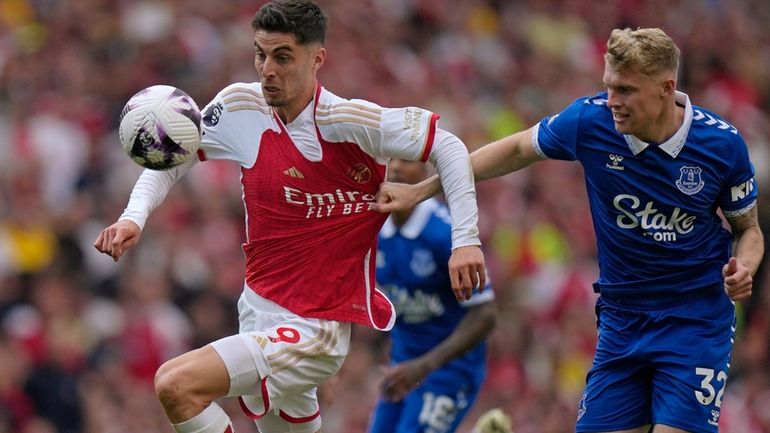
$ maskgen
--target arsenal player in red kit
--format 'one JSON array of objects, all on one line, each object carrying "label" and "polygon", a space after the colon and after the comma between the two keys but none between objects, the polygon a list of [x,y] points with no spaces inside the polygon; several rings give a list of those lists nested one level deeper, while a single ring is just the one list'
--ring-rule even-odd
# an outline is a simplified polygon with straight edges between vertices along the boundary
[{"label": "arsenal player in red kit", "polygon": [[[322,87],[315,78],[325,59],[326,18],[316,4],[307,0],[274,0],[261,7],[253,19],[255,64],[261,82],[232,84],[221,91],[203,110],[203,135],[199,160],[216,159],[239,163],[246,218],[246,265],[244,289],[238,303],[240,332],[170,360],[159,368],[155,381],[157,395],[177,433],[221,433],[233,431],[229,416],[213,401],[224,396],[239,396],[242,407],[264,433],[319,432],[322,426],[315,388],[338,371],[348,351],[351,323],[360,323],[383,331],[392,328],[395,318],[393,306],[374,285],[377,234],[387,216],[371,209],[390,158],[431,162],[440,174],[452,218],[452,254],[449,264],[452,287],[458,299],[468,299],[474,287],[485,287],[484,260],[479,245],[475,193],[466,146],[456,137],[437,127],[438,115],[420,107],[386,108],[365,100],[345,100]],[[159,205],[175,182],[198,160],[167,171],[144,170],[134,187],[127,208],[117,222],[100,232],[94,247],[116,260],[137,243],[151,211]]]}]

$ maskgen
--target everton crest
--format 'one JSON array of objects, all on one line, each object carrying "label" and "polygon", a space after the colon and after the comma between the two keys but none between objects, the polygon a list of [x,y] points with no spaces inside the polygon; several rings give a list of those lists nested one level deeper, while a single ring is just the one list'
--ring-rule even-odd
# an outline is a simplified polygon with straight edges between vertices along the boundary
[{"label": "everton crest", "polygon": [[692,195],[698,193],[703,187],[705,183],[702,179],[701,175],[702,171],[701,167],[686,166],[680,167],[680,178],[676,181],[676,185],[680,191],[688,195]]},{"label": "everton crest", "polygon": [[435,271],[437,267],[432,252],[429,250],[419,248],[414,250],[410,264],[410,268],[415,275],[422,278],[426,278],[432,275]]}]

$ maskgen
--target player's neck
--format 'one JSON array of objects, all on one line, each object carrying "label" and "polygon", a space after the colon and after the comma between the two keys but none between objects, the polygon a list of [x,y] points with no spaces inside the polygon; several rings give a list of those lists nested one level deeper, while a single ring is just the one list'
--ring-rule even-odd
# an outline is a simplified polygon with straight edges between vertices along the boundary
[{"label": "player's neck", "polygon": [[679,130],[683,123],[684,119],[684,107],[674,104],[662,112],[654,127],[649,129],[648,133],[643,136],[638,136],[636,137],[646,142],[661,144],[671,138]]},{"label": "player's neck", "polygon": [[305,109],[313,100],[315,95],[315,87],[313,87],[304,92],[303,95],[297,98],[293,102],[281,107],[274,107],[273,109],[275,113],[281,120],[284,124],[288,124],[294,121]]}]

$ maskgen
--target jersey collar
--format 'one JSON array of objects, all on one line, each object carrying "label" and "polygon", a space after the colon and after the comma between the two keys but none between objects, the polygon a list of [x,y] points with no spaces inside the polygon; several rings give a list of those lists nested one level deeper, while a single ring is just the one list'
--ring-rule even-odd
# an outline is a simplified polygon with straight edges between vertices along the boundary
[{"label": "jersey collar", "polygon": [[[685,105],[685,110],[683,123],[674,135],[666,141],[657,146],[673,158],[676,158],[685,144],[692,121],[693,111],[691,103],[687,94],[677,91],[675,97],[677,103]],[[648,143],[632,135],[623,135],[630,149],[636,156],[650,145]]]},{"label": "jersey collar", "polygon": [[[292,129],[311,127],[315,129],[315,114],[322,88],[320,84],[317,84],[313,100],[309,102],[299,115],[291,122],[285,125],[288,130],[290,126]],[[275,117],[280,123],[280,119],[277,114],[273,111]]]},{"label": "jersey collar", "polygon": [[396,233],[400,233],[404,238],[411,239],[415,239],[420,235],[427,224],[437,204],[436,199],[432,198],[420,203],[419,203],[404,225],[399,228],[392,222],[392,216],[388,217],[379,234],[384,238],[392,238]]}]

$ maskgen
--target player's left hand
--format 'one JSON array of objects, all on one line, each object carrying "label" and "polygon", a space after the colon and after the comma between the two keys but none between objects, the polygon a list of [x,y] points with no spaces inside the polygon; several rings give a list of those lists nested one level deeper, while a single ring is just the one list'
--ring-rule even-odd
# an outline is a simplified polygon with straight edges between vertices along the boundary
[{"label": "player's left hand", "polygon": [[465,246],[454,249],[449,260],[449,270],[452,289],[458,301],[467,300],[471,298],[473,289],[478,287],[480,292],[484,289],[486,282],[484,259],[484,255],[479,246]]},{"label": "player's left hand", "polygon": [[749,298],[752,294],[753,278],[748,268],[740,264],[735,257],[731,257],[728,262],[723,267],[722,272],[724,279],[724,288],[726,293],[733,301],[737,301]]},{"label": "player's left hand", "polygon": [[384,368],[384,374],[380,386],[384,399],[393,402],[401,401],[411,390],[417,387],[429,372],[427,368],[419,358],[417,358]]}]

